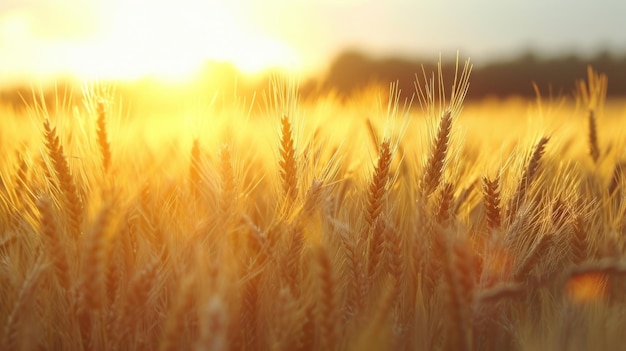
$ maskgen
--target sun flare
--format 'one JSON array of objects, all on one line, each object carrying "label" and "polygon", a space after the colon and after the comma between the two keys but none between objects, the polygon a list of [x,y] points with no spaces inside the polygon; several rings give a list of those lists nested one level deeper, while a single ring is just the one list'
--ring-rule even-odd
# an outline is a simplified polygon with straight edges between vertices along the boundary
[{"label": "sun flare", "polygon": [[[19,36],[26,39],[30,36],[39,54],[28,53],[28,57],[49,57],[45,60],[37,60],[37,73],[66,72],[86,78],[132,79],[147,76],[178,80],[191,78],[207,61],[230,62],[244,73],[253,74],[269,68],[297,69],[299,58],[294,51],[281,41],[266,34],[244,21],[237,12],[237,8],[219,1],[184,0],[176,2],[133,0],[117,0],[109,2],[94,3],[91,13],[93,29],[75,28],[79,33],[70,39],[64,38],[45,41],[37,32],[35,25],[40,19],[12,16],[2,27],[3,34],[14,37]],[[68,10],[68,23],[71,17]]]}]

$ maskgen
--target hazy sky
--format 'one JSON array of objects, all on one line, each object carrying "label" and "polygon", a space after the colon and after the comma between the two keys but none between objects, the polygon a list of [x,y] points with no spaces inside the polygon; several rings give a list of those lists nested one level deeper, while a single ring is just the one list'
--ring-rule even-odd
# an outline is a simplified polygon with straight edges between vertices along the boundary
[{"label": "hazy sky", "polygon": [[435,58],[440,52],[450,56],[458,49],[462,57],[470,56],[477,65],[502,55],[509,56],[530,48],[550,53],[569,52],[587,54],[606,48],[626,54],[626,0],[581,1],[577,0],[531,0],[519,1],[475,0],[471,1],[433,0],[364,0],[315,1],[311,0],[176,0],[168,1],[120,0],[1,0],[0,5],[0,79],[10,79],[20,73],[46,74],[58,70],[87,72],[96,67],[105,67],[119,76],[141,71],[175,71],[183,66],[192,66],[204,58],[231,60],[251,71],[272,64],[289,64],[306,69],[320,68],[343,48],[355,48],[383,56],[394,54],[423,56]]}]

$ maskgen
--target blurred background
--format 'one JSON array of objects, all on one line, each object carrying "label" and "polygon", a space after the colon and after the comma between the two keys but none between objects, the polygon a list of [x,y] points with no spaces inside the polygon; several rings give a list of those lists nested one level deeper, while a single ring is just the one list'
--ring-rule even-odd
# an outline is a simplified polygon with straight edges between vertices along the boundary
[{"label": "blurred background", "polygon": [[626,33],[623,23],[626,12],[626,0],[528,0],[521,2],[490,0],[455,1],[351,0],[179,0],[175,1],[115,0],[3,0],[0,4],[0,87],[5,97],[13,90],[39,82],[92,79],[114,79],[128,82],[153,81],[180,84],[200,81],[218,83],[237,80],[242,88],[264,86],[267,75],[276,71],[296,72],[300,77],[303,95],[331,90],[346,97],[369,83],[399,81],[404,92],[412,92],[416,73],[421,73],[421,64],[430,72],[441,55],[445,65],[453,65],[458,52],[462,61],[469,57],[474,65],[469,97],[534,96],[533,81],[545,93],[570,94],[575,80],[585,78],[588,64],[609,76],[609,95],[622,96],[626,93]]}]

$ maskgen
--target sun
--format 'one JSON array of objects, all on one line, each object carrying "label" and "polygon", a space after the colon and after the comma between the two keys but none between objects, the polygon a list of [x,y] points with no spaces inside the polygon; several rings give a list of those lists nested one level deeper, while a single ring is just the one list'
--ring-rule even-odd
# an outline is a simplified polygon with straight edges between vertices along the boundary
[{"label": "sun", "polygon": [[120,0],[102,13],[100,33],[96,36],[76,49],[71,66],[79,75],[123,79],[132,79],[148,75],[171,79],[186,79],[193,76],[207,60],[224,61],[230,62],[246,73],[257,73],[262,70],[275,67],[294,69],[298,66],[298,56],[286,45],[279,40],[247,27],[223,3],[207,0],[158,1]]}]

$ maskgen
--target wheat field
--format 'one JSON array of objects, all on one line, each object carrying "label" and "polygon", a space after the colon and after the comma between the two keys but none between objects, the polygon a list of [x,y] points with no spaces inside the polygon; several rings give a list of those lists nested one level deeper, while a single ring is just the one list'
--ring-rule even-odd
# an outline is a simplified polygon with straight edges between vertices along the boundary
[{"label": "wheat field", "polygon": [[626,327],[626,200],[626,134],[620,122],[626,117],[624,101],[606,101],[607,77],[592,70],[574,86],[570,97],[523,101],[464,103],[471,80],[469,62],[459,68],[454,82],[443,82],[441,72],[416,75],[415,99],[404,99],[395,85],[367,89],[344,102],[331,93],[306,102],[299,97],[296,79],[278,78],[255,100],[236,99],[224,104],[199,104],[173,117],[150,108],[125,109],[112,84],[87,84],[75,95],[59,94],[53,104],[38,95],[21,110],[2,109],[0,189],[0,344],[2,350],[600,350],[623,350]]}]

